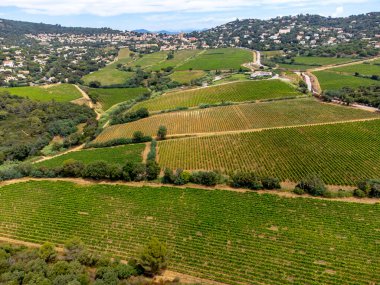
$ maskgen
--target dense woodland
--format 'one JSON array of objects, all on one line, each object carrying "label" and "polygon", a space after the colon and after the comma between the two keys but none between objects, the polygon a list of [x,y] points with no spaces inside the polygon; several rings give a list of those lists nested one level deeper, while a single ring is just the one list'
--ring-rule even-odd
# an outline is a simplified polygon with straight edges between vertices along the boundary
[{"label": "dense woodland", "polygon": [[[53,101],[48,103],[44,103],[33,101],[29,99],[3,93],[0,96],[0,164],[7,160],[23,160],[32,155],[38,154],[41,149],[50,143],[54,136],[59,136],[65,138],[65,144],[68,146],[77,144],[93,136],[96,130],[97,125],[94,119],[95,115],[94,111],[85,106],[81,106],[70,103],[58,103]],[[78,124],[82,123],[86,124],[83,133],[78,133]]]}]

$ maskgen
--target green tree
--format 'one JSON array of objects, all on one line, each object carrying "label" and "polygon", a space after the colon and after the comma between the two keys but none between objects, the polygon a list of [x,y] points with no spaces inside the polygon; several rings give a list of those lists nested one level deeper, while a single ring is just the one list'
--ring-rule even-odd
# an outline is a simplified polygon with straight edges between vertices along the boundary
[{"label": "green tree", "polygon": [[157,139],[160,140],[165,140],[167,135],[167,130],[166,126],[160,125],[162,126],[159,126],[157,133]]},{"label": "green tree", "polygon": [[144,270],[147,275],[152,276],[160,273],[164,269],[166,268],[167,262],[167,247],[156,238],[152,238],[147,245],[143,250],[140,257],[140,263]]},{"label": "green tree", "polygon": [[146,174],[147,180],[153,180],[157,179],[160,173],[160,167],[156,161],[152,160],[148,160],[146,164]]},{"label": "green tree", "polygon": [[56,258],[57,254],[55,250],[55,248],[53,244],[49,242],[45,242],[39,249],[38,254],[40,258],[47,262],[51,262],[52,261]]}]

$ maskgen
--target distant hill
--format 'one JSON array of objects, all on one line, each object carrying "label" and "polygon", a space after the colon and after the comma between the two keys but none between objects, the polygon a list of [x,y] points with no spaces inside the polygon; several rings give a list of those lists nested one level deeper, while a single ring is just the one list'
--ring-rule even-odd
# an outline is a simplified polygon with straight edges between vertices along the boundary
[{"label": "distant hill", "polygon": [[22,35],[27,34],[52,33],[58,33],[81,34],[85,34],[90,35],[106,33],[119,33],[120,31],[107,28],[98,28],[76,27],[64,27],[60,25],[55,25],[39,23],[35,23],[22,21],[17,21],[4,19],[0,19],[0,37],[13,37]]},{"label": "distant hill", "polygon": [[[239,46],[261,50],[290,48],[296,45],[303,45],[304,40],[307,46],[320,46],[325,45],[330,38],[336,39],[337,43],[365,39],[375,41],[380,41],[377,35],[380,35],[380,12],[370,12],[372,13],[335,18],[316,15],[304,15],[277,17],[268,20],[252,19],[236,20],[204,31],[188,33],[188,36],[193,36],[208,44],[210,46],[218,46],[222,45],[231,46]],[[313,40],[314,41],[309,44],[307,43]]]}]

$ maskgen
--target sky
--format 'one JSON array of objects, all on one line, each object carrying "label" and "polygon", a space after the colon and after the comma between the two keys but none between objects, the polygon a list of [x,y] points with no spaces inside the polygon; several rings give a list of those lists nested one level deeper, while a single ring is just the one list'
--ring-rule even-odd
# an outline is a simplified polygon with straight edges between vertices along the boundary
[{"label": "sky", "polygon": [[316,14],[337,17],[363,13],[380,11],[380,0],[63,0],[0,0],[0,18],[52,24],[60,24],[64,26],[97,27],[110,27],[115,29],[124,30],[146,29],[152,31],[166,30],[171,31],[185,31],[209,28],[235,20],[250,18],[267,19],[280,16],[303,14]]}]

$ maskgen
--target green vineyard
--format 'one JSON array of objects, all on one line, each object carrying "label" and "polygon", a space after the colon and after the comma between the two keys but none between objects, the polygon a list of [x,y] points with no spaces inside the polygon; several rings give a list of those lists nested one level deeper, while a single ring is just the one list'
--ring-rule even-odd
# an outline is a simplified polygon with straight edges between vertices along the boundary
[{"label": "green vineyard", "polygon": [[269,284],[273,285],[296,284],[343,284],[347,285],[374,284],[380,280],[378,266],[380,262],[380,222],[377,218],[380,214],[379,205],[372,205],[304,199],[281,198],[275,195],[261,195],[254,193],[239,193],[227,191],[207,191],[199,189],[151,188],[136,188],[124,186],[97,185],[91,186],[77,185],[66,182],[50,182],[44,181],[11,185],[0,188],[0,236],[26,241],[41,243],[48,241],[59,244],[74,236],[80,237],[92,250],[111,253],[124,259],[135,256],[152,235],[166,243],[169,250],[169,269],[229,284]]},{"label": "green vineyard", "polygon": [[299,127],[267,130],[259,132],[244,133],[163,141],[159,143],[159,162],[162,167],[179,168],[190,170],[206,169],[210,170],[217,169],[226,172],[238,170],[247,171],[254,171],[261,175],[273,176],[285,180],[297,182],[308,174],[313,173],[320,175],[327,184],[354,185],[361,179],[374,178],[380,177],[380,119],[372,121],[318,126]]},{"label": "green vineyard", "polygon": [[97,142],[102,142],[117,138],[130,138],[137,129],[148,135],[156,135],[157,130],[160,125],[166,125],[169,135],[231,131],[253,129],[320,123],[380,117],[380,115],[360,110],[336,105],[322,104],[311,98],[286,100],[267,103],[245,104],[219,107],[204,109],[170,113],[157,115],[130,123],[111,126],[105,129],[96,139]]},{"label": "green vineyard", "polygon": [[145,144],[132,144],[130,145],[120,146],[116,147],[104,148],[91,149],[76,151],[61,155],[51,159],[40,162],[36,165],[47,167],[55,167],[62,166],[63,162],[69,159],[72,159],[80,161],[86,164],[100,160],[105,161],[111,164],[115,164],[124,165],[127,161],[134,162],[142,162],[142,153],[145,148]]},{"label": "green vineyard", "polygon": [[193,107],[198,106],[201,104],[211,104],[223,102],[235,102],[252,101],[266,99],[290,97],[301,95],[290,85],[279,80],[266,80],[264,81],[249,81],[236,83],[232,83],[204,88],[191,89],[184,91],[170,92],[152,99],[135,105],[132,109],[133,110],[145,107],[150,111],[156,111],[172,109],[179,107]]}]

